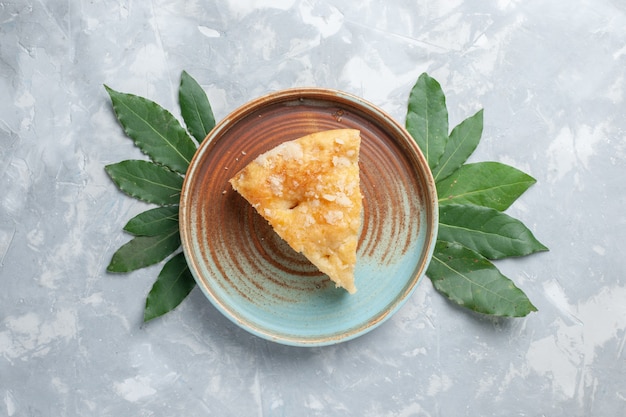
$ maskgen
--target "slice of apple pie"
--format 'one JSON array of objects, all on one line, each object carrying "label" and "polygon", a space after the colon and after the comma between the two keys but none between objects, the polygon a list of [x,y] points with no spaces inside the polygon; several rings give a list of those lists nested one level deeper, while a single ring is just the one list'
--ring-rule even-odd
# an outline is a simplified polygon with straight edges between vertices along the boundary
[{"label": "slice of apple pie", "polygon": [[318,132],[281,144],[259,156],[234,176],[230,181],[234,189],[246,199],[269,223],[278,235],[288,243],[295,251],[300,252],[322,272],[330,277],[337,287],[343,287],[350,293],[356,292],[354,277],[358,239],[361,227],[362,196],[360,191],[359,168],[360,131],[352,129],[339,129]]}]

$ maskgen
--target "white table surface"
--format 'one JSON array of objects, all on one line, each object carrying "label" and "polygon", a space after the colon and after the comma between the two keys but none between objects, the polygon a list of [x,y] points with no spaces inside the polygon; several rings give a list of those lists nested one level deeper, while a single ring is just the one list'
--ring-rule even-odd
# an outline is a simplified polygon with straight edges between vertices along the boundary
[{"label": "white table surface", "polygon": [[[623,0],[525,1],[286,0],[14,1],[0,2],[0,416],[515,416],[619,416],[626,410],[626,255],[623,242],[626,235],[626,4]],[[142,156],[117,125],[104,86],[154,99],[177,115],[177,88],[182,70],[188,71],[206,90],[218,121],[243,103],[274,90],[299,86],[333,87],[366,98],[403,123],[409,91],[422,71],[439,80],[446,94],[451,127],[484,107],[484,136],[472,159],[501,161],[530,173],[538,182],[507,211],[525,223],[551,251],[519,259],[500,261],[496,265],[526,292],[539,311],[521,319],[497,319],[469,313],[445,301],[425,278],[403,308],[382,326],[355,340],[327,347],[299,348],[280,345],[255,337],[226,320],[196,288],[174,312],[143,325],[143,302],[159,270],[158,266],[119,276],[104,271],[114,250],[129,239],[121,230],[127,220],[147,207],[119,193],[102,168],[107,164]]]}]

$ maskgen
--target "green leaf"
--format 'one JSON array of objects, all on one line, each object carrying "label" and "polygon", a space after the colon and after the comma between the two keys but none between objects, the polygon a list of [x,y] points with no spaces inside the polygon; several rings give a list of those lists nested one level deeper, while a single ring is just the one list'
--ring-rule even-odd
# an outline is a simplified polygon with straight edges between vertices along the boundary
[{"label": "green leaf", "polygon": [[161,261],[180,247],[180,236],[177,229],[166,234],[151,236],[138,236],[122,246],[115,252],[107,269],[110,272],[127,272],[132,271],[155,264]]},{"label": "green leaf", "polygon": [[200,144],[215,125],[215,119],[208,99],[205,92],[197,82],[187,72],[183,71],[181,77],[179,92],[179,102],[182,116],[189,131],[196,139]]},{"label": "green leaf", "polygon": [[179,207],[175,205],[154,208],[139,214],[132,218],[125,226],[124,230],[136,236],[153,236],[168,233],[178,228],[178,213]]},{"label": "green leaf", "polygon": [[498,259],[515,256],[523,256],[548,249],[537,240],[530,231],[522,222],[494,209],[479,206],[450,204],[441,206],[439,213],[438,239],[450,242],[457,242],[489,259]]},{"label": "green leaf", "polygon": [[410,94],[406,119],[406,128],[417,143],[427,160],[430,168],[434,169],[444,151],[448,137],[448,114],[445,101],[445,97],[440,85],[435,79],[424,73],[419,77]]},{"label": "green leaf", "polygon": [[184,175],[197,147],[179,122],[172,114],[156,103],[145,98],[130,94],[118,92],[104,85],[110,96],[115,113],[126,134],[130,137],[139,148],[155,162],[164,165]]},{"label": "green leaf", "polygon": [[164,167],[148,161],[138,160],[128,160],[105,166],[105,170],[118,187],[127,194],[133,197],[146,202],[161,205],[169,205],[178,204],[183,182],[183,178],[176,173]]},{"label": "green leaf", "polygon": [[144,312],[144,322],[160,316],[172,310],[182,302],[195,286],[195,282],[187,264],[183,253],[181,252],[173,257],[165,264],[147,297]]},{"label": "green leaf", "polygon": [[443,180],[450,175],[465,163],[466,161],[476,148],[480,140],[483,129],[483,109],[472,116],[466,119],[454,128],[451,132],[445,148],[437,166],[433,170],[433,174],[435,181]]},{"label": "green leaf", "polygon": [[436,289],[453,301],[476,312],[498,316],[521,317],[537,310],[524,293],[509,279],[500,273],[494,265],[482,256],[459,244],[442,241],[437,241],[432,260],[427,272]]},{"label": "green leaf", "polygon": [[492,208],[502,211],[506,209],[537,180],[521,171],[508,165],[496,162],[480,162],[476,163],[463,165],[450,176],[436,184],[439,202],[440,206],[447,204],[473,204]]}]

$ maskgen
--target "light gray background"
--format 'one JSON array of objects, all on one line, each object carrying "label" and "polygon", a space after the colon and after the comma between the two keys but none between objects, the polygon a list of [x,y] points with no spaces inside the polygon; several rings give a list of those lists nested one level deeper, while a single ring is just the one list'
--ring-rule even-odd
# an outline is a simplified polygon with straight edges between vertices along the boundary
[{"label": "light gray background", "polygon": [[[196,416],[618,416],[626,410],[626,255],[622,244],[626,235],[626,138],[626,4],[623,0],[525,1],[342,0],[148,1],[22,1],[0,2],[0,416]],[[398,314],[373,332],[350,342],[323,348],[292,348],[255,338],[220,315],[197,288],[177,310],[144,326],[141,321],[144,299],[159,270],[157,266],[126,275],[109,275],[104,270],[114,250],[129,239],[120,229],[129,218],[147,207],[117,192],[102,166],[141,155],[116,123],[103,84],[155,100],[178,116],[177,91],[181,70],[187,70],[206,89],[218,120],[245,102],[271,91],[300,85],[342,89],[372,101],[403,123],[409,91],[422,71],[439,80],[446,92],[451,126],[484,107],[485,133],[473,160],[496,160],[518,167],[539,180],[507,213],[523,220],[552,251],[496,264],[529,295],[540,311],[522,319],[495,319],[471,314],[445,301],[425,279]]]}]

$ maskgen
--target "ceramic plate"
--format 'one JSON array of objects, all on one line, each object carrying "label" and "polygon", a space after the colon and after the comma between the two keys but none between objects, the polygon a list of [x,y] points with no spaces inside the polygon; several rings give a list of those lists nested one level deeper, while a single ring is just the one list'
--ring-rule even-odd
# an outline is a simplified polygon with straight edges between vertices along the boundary
[{"label": "ceramic plate", "polygon": [[[315,346],[331,344],[351,339],[368,332],[390,317],[408,298],[425,272],[433,251],[438,221],[437,199],[434,182],[423,155],[405,129],[379,108],[357,97],[334,90],[310,88],[280,91],[257,99],[235,110],[213,129],[198,149],[187,173],[181,196],[180,220],[183,248],[190,268],[199,286],[213,305],[236,324],[258,336],[289,345]],[[363,224],[358,247],[355,280],[358,291],[353,296],[337,287],[302,256],[294,251],[276,235],[268,224],[230,185],[228,180],[258,155],[283,142],[314,132],[339,128],[360,129],[362,140],[360,156],[361,186],[364,201]]]}]

